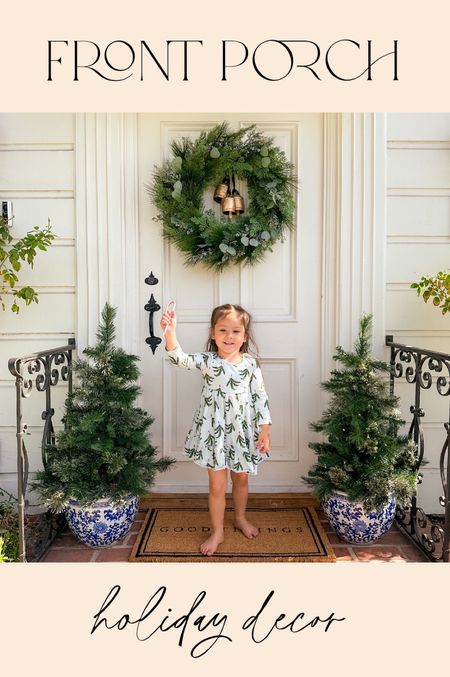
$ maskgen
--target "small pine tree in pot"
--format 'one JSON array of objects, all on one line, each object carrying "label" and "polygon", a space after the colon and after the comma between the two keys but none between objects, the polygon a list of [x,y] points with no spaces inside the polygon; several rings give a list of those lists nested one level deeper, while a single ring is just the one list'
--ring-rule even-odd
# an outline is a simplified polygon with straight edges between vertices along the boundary
[{"label": "small pine tree in pot", "polygon": [[153,482],[156,473],[167,470],[175,461],[170,458],[157,458],[157,451],[150,442],[147,432],[154,419],[134,403],[140,390],[136,382],[139,375],[137,364],[138,357],[114,346],[116,309],[106,304],[102,312],[102,319],[98,327],[96,345],[83,350],[86,359],[79,358],[74,364],[74,373],[77,377],[77,384],[66,400],[63,419],[64,427],[57,435],[55,444],[47,446],[45,468],[37,474],[34,486],[41,495],[46,506],[58,513],[63,509],[72,532],[85,543],[95,547],[109,545],[124,537],[131,525],[137,508],[139,497],[145,493]]},{"label": "small pine tree in pot", "polygon": [[406,503],[415,491],[417,483],[417,462],[415,445],[407,436],[398,434],[398,429],[403,423],[398,408],[398,398],[389,392],[389,386],[384,374],[391,369],[387,363],[374,359],[371,355],[371,339],[372,315],[363,315],[360,322],[359,334],[354,346],[354,352],[346,352],[339,345],[333,359],[342,364],[344,368],[332,370],[330,379],[321,385],[331,396],[329,404],[319,421],[311,424],[311,429],[324,435],[325,439],[308,445],[317,453],[317,462],[303,479],[312,486],[314,494],[320,499],[332,525],[342,538],[353,543],[373,542],[389,529],[395,516],[396,503]]}]

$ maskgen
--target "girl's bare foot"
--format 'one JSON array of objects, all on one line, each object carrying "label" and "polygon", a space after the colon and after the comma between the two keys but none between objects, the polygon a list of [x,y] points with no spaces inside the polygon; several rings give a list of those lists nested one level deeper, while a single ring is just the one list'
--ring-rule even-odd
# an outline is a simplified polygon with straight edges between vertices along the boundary
[{"label": "girl's bare foot", "polygon": [[255,538],[259,533],[259,529],[253,525],[244,517],[240,518],[235,518],[235,526],[240,529],[245,536],[250,539]]},{"label": "girl's bare foot", "polygon": [[216,551],[218,547],[224,540],[224,535],[223,531],[219,532],[214,532],[206,541],[201,544],[200,549],[203,555],[209,556],[213,555]]}]

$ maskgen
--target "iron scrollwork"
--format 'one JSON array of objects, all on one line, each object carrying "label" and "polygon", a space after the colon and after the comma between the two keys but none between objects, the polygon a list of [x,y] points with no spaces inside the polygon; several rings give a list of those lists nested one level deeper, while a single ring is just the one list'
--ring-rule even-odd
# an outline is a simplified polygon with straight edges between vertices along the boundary
[{"label": "iron scrollwork", "polygon": [[[390,386],[393,394],[395,380],[404,377],[407,383],[414,385],[414,403],[410,408],[412,419],[408,436],[415,441],[417,456],[417,470],[419,471],[424,459],[425,444],[421,421],[425,416],[425,411],[421,404],[421,392],[432,388],[434,384],[439,395],[445,397],[450,396],[450,355],[395,343],[392,336],[386,336],[386,345],[391,348],[390,373]],[[444,422],[445,440],[440,455],[439,464],[443,493],[439,498],[439,503],[445,510],[444,516],[434,515],[427,515],[425,511],[417,505],[417,496],[413,496],[410,507],[397,508],[396,520],[411,538],[415,541],[431,561],[450,561],[450,542],[450,460],[449,456],[450,438],[450,405],[449,408],[449,420]],[[419,481],[424,477],[419,472]],[[433,382],[433,375],[437,376]]]},{"label": "iron scrollwork", "polygon": [[29,458],[24,437],[29,434],[28,427],[23,421],[22,400],[29,398],[34,390],[45,393],[45,408],[42,414],[44,425],[41,443],[42,462],[45,468],[46,462],[46,447],[54,442],[55,435],[53,425],[53,417],[55,412],[51,402],[51,389],[61,380],[68,383],[68,392],[72,393],[72,354],[75,347],[75,339],[69,339],[67,346],[32,354],[21,358],[10,358],[8,364],[10,373],[15,377],[16,395],[16,429],[17,451],[18,504],[19,540],[19,561],[26,562],[24,526],[25,509],[29,467]]}]

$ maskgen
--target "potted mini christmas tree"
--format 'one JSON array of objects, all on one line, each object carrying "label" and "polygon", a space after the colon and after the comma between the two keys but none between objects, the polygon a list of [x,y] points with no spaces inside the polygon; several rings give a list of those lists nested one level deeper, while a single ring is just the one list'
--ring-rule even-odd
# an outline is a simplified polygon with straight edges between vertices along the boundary
[{"label": "potted mini christmas tree", "polygon": [[78,380],[72,394],[67,397],[63,419],[64,429],[58,433],[55,444],[47,446],[45,469],[37,473],[34,486],[40,493],[46,505],[56,512],[64,511],[71,531],[86,544],[95,547],[109,545],[124,537],[131,525],[138,505],[138,498],[147,492],[157,472],[167,470],[174,460],[169,458],[157,458],[157,451],[149,441],[148,430],[154,419],[134,403],[140,390],[136,383],[139,373],[136,363],[140,358],[114,346],[116,309],[106,303],[102,313],[102,320],[98,328],[96,346],[84,349],[85,359],[78,359],[74,365],[74,373]]},{"label": "potted mini christmas tree", "polygon": [[317,453],[317,461],[304,479],[311,485],[316,496],[320,499],[331,524],[342,538],[353,543],[365,543],[375,541],[389,529],[395,516],[396,504],[406,502],[415,491],[417,482],[416,451],[414,443],[405,435],[398,434],[398,430],[403,424],[398,408],[398,398],[390,393],[385,373],[391,369],[387,363],[375,359],[370,355],[372,315],[363,315],[360,322],[359,334],[354,346],[354,352],[347,352],[338,346],[333,359],[342,364],[343,368],[332,370],[330,379],[321,385],[331,396],[328,406],[320,420],[310,425],[311,429],[324,435],[323,441],[312,442],[309,446]]}]

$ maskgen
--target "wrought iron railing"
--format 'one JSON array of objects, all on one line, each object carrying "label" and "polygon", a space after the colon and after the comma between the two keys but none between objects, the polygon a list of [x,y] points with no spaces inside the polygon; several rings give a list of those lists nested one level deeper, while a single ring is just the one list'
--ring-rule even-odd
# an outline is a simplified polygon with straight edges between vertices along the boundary
[{"label": "wrought iron railing", "polygon": [[19,534],[19,561],[26,562],[25,520],[26,494],[29,470],[29,459],[25,441],[28,426],[23,420],[23,399],[30,397],[35,386],[36,391],[45,392],[45,408],[41,415],[44,422],[41,444],[42,461],[45,468],[47,444],[53,444],[55,435],[53,425],[53,418],[55,411],[52,405],[52,388],[57,385],[60,379],[68,383],[68,392],[72,392],[72,358],[75,347],[75,339],[69,339],[68,345],[32,354],[19,358],[10,358],[8,364],[9,370],[15,378],[16,390],[16,427],[17,449],[17,472],[18,480],[17,499]]},{"label": "wrought iron railing", "polygon": [[412,498],[410,506],[397,509],[396,521],[431,560],[448,562],[450,558],[449,546],[450,528],[450,355],[401,344],[395,343],[392,335],[386,335],[386,344],[391,350],[390,364],[391,366],[390,381],[391,392],[394,393],[395,379],[404,378],[406,383],[414,386],[410,410],[412,417],[408,435],[415,441],[417,453],[417,463],[416,468],[422,480],[423,476],[420,470],[426,458],[425,453],[425,440],[422,427],[422,420],[426,414],[423,405],[422,393],[434,387],[440,396],[448,398],[448,419],[442,422],[444,435],[444,440],[439,459],[440,473],[443,493],[439,497],[439,503],[443,510],[443,514],[427,514],[418,504],[417,495]]}]

